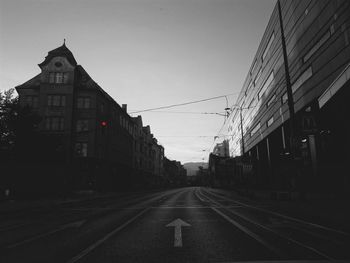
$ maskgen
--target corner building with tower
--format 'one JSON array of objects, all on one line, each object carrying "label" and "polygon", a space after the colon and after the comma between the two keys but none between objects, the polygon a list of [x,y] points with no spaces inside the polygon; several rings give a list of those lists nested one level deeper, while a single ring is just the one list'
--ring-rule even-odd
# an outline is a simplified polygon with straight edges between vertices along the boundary
[{"label": "corner building with tower", "polygon": [[[349,104],[350,74],[350,2],[346,0],[281,0],[276,3],[269,21],[236,103],[229,117],[228,129],[230,149],[230,156],[236,159],[236,166],[243,167],[232,177],[236,182],[259,188],[270,188],[305,191],[345,191],[350,186],[348,177],[349,151],[349,126],[347,122],[347,114],[350,110]],[[292,96],[288,96],[288,88]]]}]

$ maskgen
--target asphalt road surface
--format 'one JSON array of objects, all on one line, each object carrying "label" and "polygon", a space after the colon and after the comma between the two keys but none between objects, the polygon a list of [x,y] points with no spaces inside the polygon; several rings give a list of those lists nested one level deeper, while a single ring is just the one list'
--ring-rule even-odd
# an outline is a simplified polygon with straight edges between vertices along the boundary
[{"label": "asphalt road surface", "polygon": [[234,198],[226,191],[207,188],[190,187],[161,191],[121,194],[72,203],[67,203],[50,207],[31,209],[2,214],[0,221],[0,262],[68,262],[100,262],[224,262],[278,260],[350,260],[350,235],[345,232],[281,214],[272,210],[270,206]]}]

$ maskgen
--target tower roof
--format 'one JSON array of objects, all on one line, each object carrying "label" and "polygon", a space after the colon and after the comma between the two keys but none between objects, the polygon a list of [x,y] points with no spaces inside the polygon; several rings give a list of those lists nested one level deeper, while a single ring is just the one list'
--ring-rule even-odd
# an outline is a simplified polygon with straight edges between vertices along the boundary
[{"label": "tower roof", "polygon": [[41,67],[45,65],[54,57],[60,56],[65,57],[66,57],[71,64],[75,66],[77,65],[77,63],[72,53],[67,47],[64,42],[62,46],[59,47],[48,52],[48,54],[43,62],[39,64],[39,67]]}]

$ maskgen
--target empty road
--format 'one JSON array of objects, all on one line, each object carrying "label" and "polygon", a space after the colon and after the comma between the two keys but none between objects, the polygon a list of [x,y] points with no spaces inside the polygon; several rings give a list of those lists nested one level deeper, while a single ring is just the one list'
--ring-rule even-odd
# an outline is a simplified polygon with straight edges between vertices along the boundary
[{"label": "empty road", "polygon": [[272,260],[336,260],[350,260],[350,237],[348,233],[282,214],[272,209],[269,205],[232,197],[228,191],[199,187],[188,187],[161,191],[117,194],[74,203],[66,203],[52,207],[36,208],[26,211],[17,211],[2,214],[0,224],[0,262],[111,262],[226,262]]}]

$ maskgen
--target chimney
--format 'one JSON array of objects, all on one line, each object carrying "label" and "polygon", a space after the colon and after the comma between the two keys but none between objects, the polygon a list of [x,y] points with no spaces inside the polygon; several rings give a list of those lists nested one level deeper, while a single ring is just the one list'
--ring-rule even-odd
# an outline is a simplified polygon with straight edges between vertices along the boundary
[{"label": "chimney", "polygon": [[127,104],[122,104],[122,108],[126,113],[127,111]]}]

